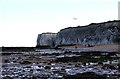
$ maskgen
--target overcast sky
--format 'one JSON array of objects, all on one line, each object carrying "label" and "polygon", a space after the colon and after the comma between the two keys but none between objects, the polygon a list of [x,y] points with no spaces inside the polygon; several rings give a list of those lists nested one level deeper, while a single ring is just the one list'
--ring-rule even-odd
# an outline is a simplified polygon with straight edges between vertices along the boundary
[{"label": "overcast sky", "polygon": [[[97,23],[112,20],[117,20],[118,18],[118,1],[120,0],[0,0],[0,42],[0,46],[36,46],[37,35],[44,32],[52,32],[56,33],[61,29],[68,27],[73,27],[79,25],[81,26],[90,24],[91,23]],[[76,18],[78,19],[73,19]]]}]

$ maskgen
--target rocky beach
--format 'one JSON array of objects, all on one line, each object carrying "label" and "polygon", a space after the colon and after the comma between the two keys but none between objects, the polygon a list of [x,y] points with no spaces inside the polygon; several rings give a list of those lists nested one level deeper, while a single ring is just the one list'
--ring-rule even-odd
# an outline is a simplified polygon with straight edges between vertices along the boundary
[{"label": "rocky beach", "polygon": [[114,20],[116,21],[111,21],[99,23],[93,23],[85,26],[69,27],[61,30],[57,33],[50,33],[50,32],[39,34],[37,38],[37,42],[36,47],[2,47],[1,58],[0,64],[2,65],[1,70],[1,76],[0,74],[1,79],[120,79],[120,28],[120,21],[118,20]]}]

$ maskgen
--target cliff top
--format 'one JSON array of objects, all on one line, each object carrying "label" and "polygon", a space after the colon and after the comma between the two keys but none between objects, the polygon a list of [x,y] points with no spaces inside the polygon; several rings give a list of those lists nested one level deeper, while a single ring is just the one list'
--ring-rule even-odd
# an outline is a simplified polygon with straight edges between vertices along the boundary
[{"label": "cliff top", "polygon": [[61,31],[67,29],[79,28],[90,27],[95,25],[99,25],[108,23],[112,23],[119,22],[120,24],[120,20],[112,20],[114,21],[110,21],[98,23],[92,23],[88,25],[82,26],[73,27],[69,27],[59,30]]},{"label": "cliff top", "polygon": [[46,32],[44,33],[41,34],[56,34],[58,33]]}]

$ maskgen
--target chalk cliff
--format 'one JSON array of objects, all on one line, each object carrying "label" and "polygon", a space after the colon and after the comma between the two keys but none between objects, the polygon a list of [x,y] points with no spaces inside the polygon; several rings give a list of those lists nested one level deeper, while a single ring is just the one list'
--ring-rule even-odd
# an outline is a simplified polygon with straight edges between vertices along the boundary
[{"label": "chalk cliff", "polygon": [[69,27],[61,30],[57,33],[43,33],[38,35],[37,42],[37,46],[48,46],[52,47],[56,46],[69,45],[81,45],[90,46],[99,45],[114,44],[120,44],[120,20],[115,20],[117,21],[111,21],[100,23],[93,23],[89,25],[83,26],[73,27]]},{"label": "chalk cliff", "polygon": [[97,23],[93,23],[89,25],[85,26],[71,27],[63,29],[58,32],[56,37],[56,41],[55,45],[57,46],[61,45],[59,46],[66,45],[77,45],[75,44],[80,45],[91,46],[98,45],[113,44],[120,44],[120,21],[107,21],[109,22]]},{"label": "chalk cliff", "polygon": [[51,47],[55,46],[55,43],[56,33],[41,33],[43,34],[39,34],[37,38],[37,46],[47,46]]}]

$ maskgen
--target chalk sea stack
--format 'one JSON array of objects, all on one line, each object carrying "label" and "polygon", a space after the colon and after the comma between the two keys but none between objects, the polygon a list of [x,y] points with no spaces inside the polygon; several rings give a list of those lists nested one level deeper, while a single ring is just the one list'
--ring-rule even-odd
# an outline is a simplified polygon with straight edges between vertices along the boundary
[{"label": "chalk sea stack", "polygon": [[99,23],[93,23],[85,26],[71,27],[66,28],[61,30],[56,34],[52,33],[48,33],[47,35],[47,33],[39,34],[38,37],[37,42],[37,46],[42,46],[46,45],[53,46],[57,46],[72,45],[79,45],[90,46],[88,45],[92,46],[99,45],[116,44],[120,44],[120,20],[114,20],[116,21],[111,21]]},{"label": "chalk sea stack", "polygon": [[38,35],[37,40],[37,46],[39,47],[40,46],[47,47],[51,47],[55,46],[56,33],[52,33],[48,32],[49,33],[43,33]]}]

